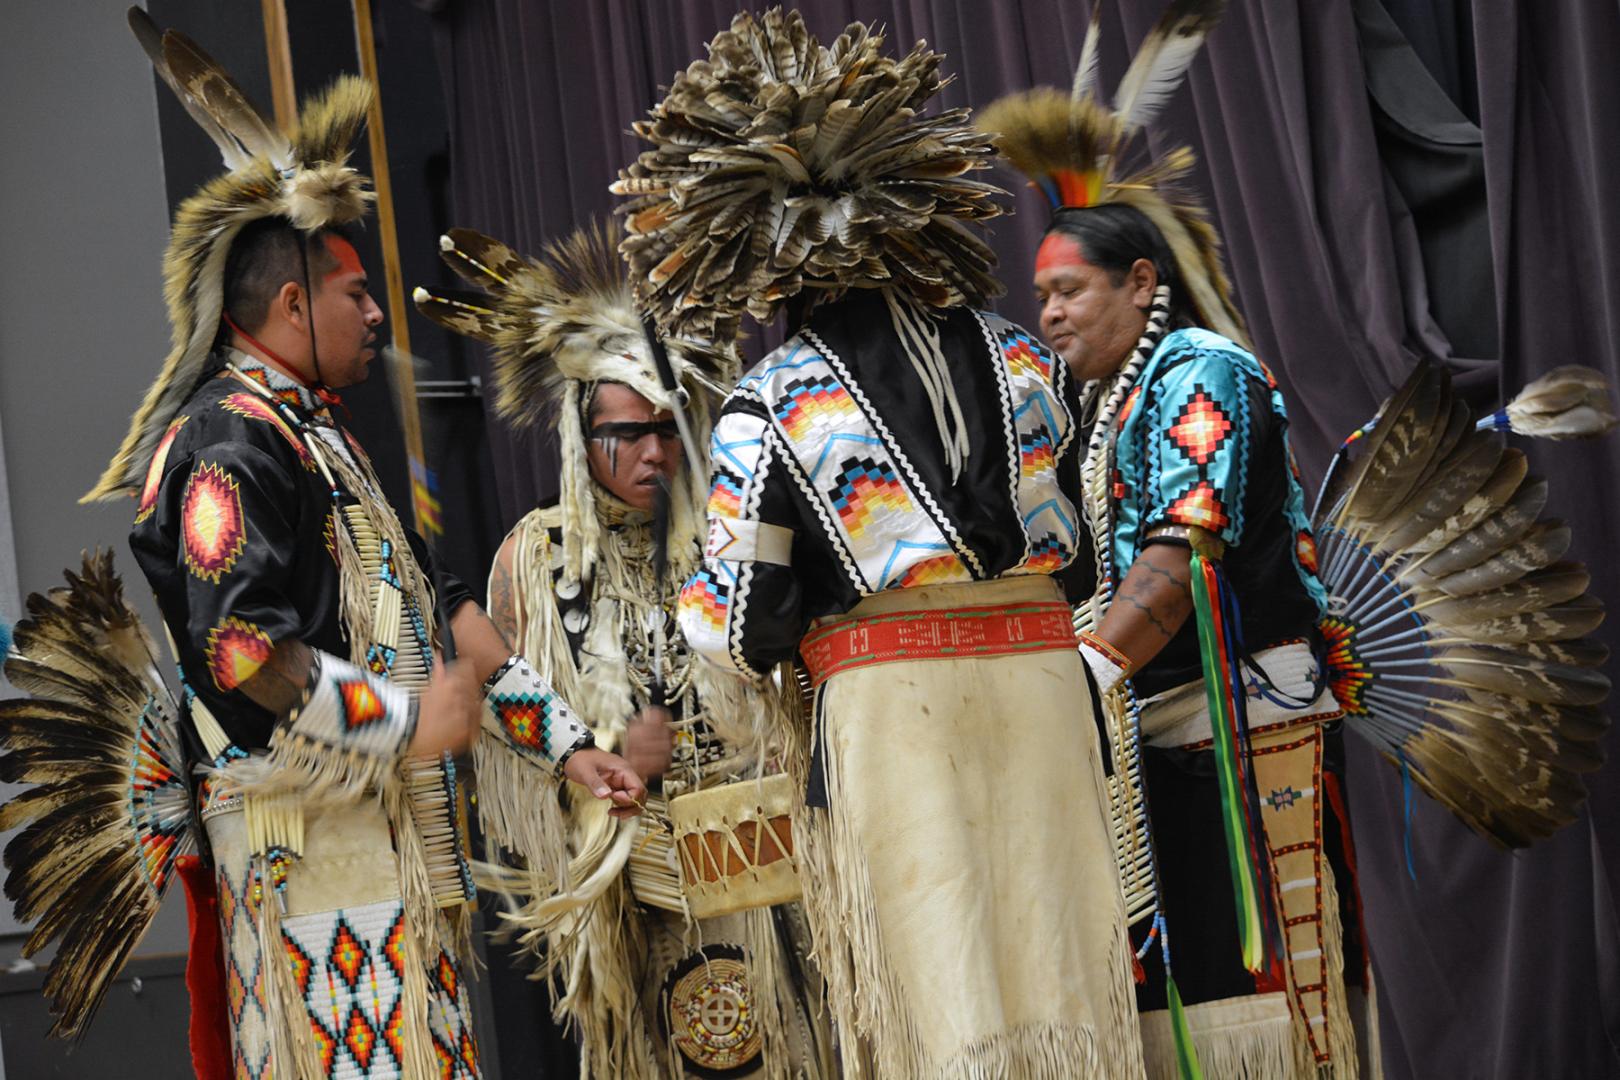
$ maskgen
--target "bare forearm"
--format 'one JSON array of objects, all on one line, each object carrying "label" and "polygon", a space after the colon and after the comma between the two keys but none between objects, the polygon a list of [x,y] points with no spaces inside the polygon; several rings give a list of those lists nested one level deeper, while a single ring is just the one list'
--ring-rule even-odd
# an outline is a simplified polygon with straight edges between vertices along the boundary
[{"label": "bare forearm", "polygon": [[241,692],[261,707],[279,715],[284,714],[301,704],[314,663],[313,652],[301,641],[294,639],[278,643],[267,659],[255,673],[240,684]]},{"label": "bare forearm", "polygon": [[1179,545],[1155,544],[1144,549],[1131,566],[1097,631],[1098,635],[1131,660],[1131,670],[1139,670],[1153,659],[1173,638],[1194,610],[1190,590],[1190,550]]},{"label": "bare forearm", "polygon": [[482,684],[511,657],[513,651],[501,631],[475,602],[467,601],[459,606],[452,615],[450,621],[458,658],[471,665],[478,684]]}]

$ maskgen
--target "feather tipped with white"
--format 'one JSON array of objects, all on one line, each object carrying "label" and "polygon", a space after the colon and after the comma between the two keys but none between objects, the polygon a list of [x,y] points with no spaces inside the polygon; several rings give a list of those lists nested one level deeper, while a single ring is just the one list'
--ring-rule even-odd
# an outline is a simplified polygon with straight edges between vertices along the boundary
[{"label": "feather tipped with white", "polygon": [[1209,32],[1219,20],[1225,9],[1225,0],[1173,0],[1169,8],[1142,43],[1121,81],[1115,96],[1114,107],[1126,136],[1151,124],[1180,84]]},{"label": "feather tipped with white", "polygon": [[1102,0],[1093,0],[1092,10],[1071,89],[1071,102],[1076,105],[1082,101],[1095,96],[1100,62],[1100,39]]},{"label": "feather tipped with white", "polygon": [[226,71],[194,42],[180,32],[171,29],[164,32],[162,39],[163,57],[169,70],[187,98],[210,115],[216,124],[241,146],[247,158],[265,160],[278,171],[286,170],[295,164],[291,143],[256,108]]},{"label": "feather tipped with white", "polygon": [[1606,434],[1619,424],[1612,402],[1612,388],[1601,373],[1585,366],[1570,365],[1557,368],[1527,385],[1505,408],[1481,421],[1480,426],[1527,436],[1557,439],[1591,438]]},{"label": "feather tipped with white", "polygon": [[143,8],[131,7],[128,12],[129,25],[157,73],[168,86],[191,117],[216,145],[226,168],[233,171],[246,165],[253,160],[236,139],[231,136],[187,93],[170,69],[163,48],[163,34]]}]

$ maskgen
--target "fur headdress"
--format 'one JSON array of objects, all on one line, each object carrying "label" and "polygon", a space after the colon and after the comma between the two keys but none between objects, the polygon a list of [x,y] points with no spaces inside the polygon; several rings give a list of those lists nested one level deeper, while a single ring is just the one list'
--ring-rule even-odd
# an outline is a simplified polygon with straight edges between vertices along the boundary
[{"label": "fur headdress", "polygon": [[223,310],[223,275],[229,250],[244,226],[278,216],[307,233],[360,220],[372,199],[368,179],[346,165],[352,143],[363,126],[373,96],[370,85],[358,77],[343,77],[304,106],[295,133],[283,136],[254,107],[227,73],[194,43],[175,30],[161,32],[140,8],[130,9],[130,24],[159,74],[218,147],[228,171],[206,184],[178,207],[164,258],[165,294],[174,342],[160,374],[145,396],[118,451],[85,502],[137,493],[157,443],[204,369],[215,341]]},{"label": "fur headdress", "polygon": [[1146,38],[1121,81],[1111,107],[1097,97],[1101,3],[1095,3],[1071,93],[1043,87],[1000,99],[980,112],[978,126],[995,137],[996,149],[1046,197],[1053,210],[1113,203],[1132,206],[1143,213],[1163,234],[1200,323],[1243,344],[1248,340],[1243,320],[1232,302],[1230,286],[1221,264],[1220,240],[1197,196],[1177,186],[1194,165],[1193,151],[1183,146],[1133,172],[1122,165],[1138,134],[1150,126],[1181,81],[1209,31],[1224,12],[1225,0],[1175,0]]},{"label": "fur headdress", "polygon": [[[486,291],[417,288],[413,296],[420,312],[447,328],[492,345],[497,414],[516,427],[533,427],[550,415],[557,425],[562,458],[561,497],[564,519],[565,569],[574,580],[582,580],[594,566],[599,533],[586,455],[586,413],[595,384],[606,381],[624,384],[660,408],[686,407],[701,440],[708,435],[707,394],[723,395],[737,376],[737,362],[729,347],[670,337],[664,342],[684,400],[674,403],[658,378],[641,315],[617,249],[621,238],[617,225],[596,223],[548,246],[540,259],[526,258],[499,241],[471,230],[457,228],[441,238],[441,256],[462,277]],[[696,537],[698,508],[676,499],[672,532]]]},{"label": "fur headdress", "polygon": [[919,111],[946,83],[939,73],[940,57],[920,42],[902,59],[881,55],[882,36],[855,22],[828,48],[809,33],[799,13],[772,9],[760,19],[743,12],[709,44],[709,55],[677,75],[667,95],[633,131],[654,146],[623,171],[611,190],[632,199],[622,207],[629,234],[622,244],[638,297],[666,327],[725,337],[744,309],[764,321],[807,287],[837,293],[851,287],[895,287],[926,306],[981,304],[1002,290],[992,275],[994,256],[984,241],[959,223],[982,221],[1002,212],[993,199],[1006,192],[965,175],[988,166],[992,153],[989,137],[972,130],[964,108],[925,117]]}]

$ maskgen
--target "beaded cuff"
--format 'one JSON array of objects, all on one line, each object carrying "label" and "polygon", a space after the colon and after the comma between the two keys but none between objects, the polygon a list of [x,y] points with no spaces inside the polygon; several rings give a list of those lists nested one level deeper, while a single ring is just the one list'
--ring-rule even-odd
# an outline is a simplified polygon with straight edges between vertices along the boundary
[{"label": "beaded cuff", "polygon": [[574,752],[596,745],[591,731],[553,690],[548,682],[521,655],[513,655],[485,683],[485,708],[484,727],[520,756],[554,771],[560,776],[564,765]]},{"label": "beaded cuff", "polygon": [[409,690],[390,683],[343,659],[316,651],[315,664],[301,704],[290,711],[284,721],[284,731],[296,742],[318,744],[338,751],[391,762],[397,759],[414,735],[417,719],[417,705]]}]

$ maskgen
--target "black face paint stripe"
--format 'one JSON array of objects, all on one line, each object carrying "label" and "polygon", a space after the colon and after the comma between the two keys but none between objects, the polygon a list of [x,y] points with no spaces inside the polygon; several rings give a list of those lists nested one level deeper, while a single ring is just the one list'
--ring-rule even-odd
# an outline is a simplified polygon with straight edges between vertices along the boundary
[{"label": "black face paint stripe", "polygon": [[602,440],[611,438],[632,442],[639,441],[651,433],[664,440],[679,438],[678,426],[673,420],[653,422],[631,422],[611,421],[598,424],[589,431],[588,438]]}]

